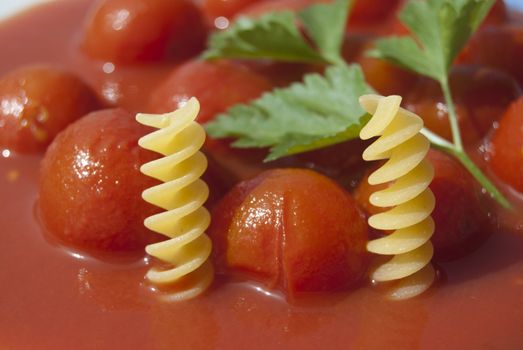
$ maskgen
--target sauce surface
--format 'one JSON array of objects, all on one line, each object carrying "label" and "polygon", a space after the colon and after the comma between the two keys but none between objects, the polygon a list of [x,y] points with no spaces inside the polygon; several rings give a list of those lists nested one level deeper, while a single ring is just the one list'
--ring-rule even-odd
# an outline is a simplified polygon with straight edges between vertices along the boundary
[{"label": "sauce surface", "polygon": [[[145,286],[143,276],[148,267],[143,257],[123,257],[119,260],[89,257],[62,247],[45,238],[37,222],[34,210],[38,187],[39,156],[11,156],[5,150],[0,157],[1,231],[0,278],[3,287],[0,296],[0,349],[241,349],[316,349],[320,348],[381,349],[515,349],[523,347],[523,238],[520,233],[497,232],[477,251],[460,260],[440,266],[445,273],[440,283],[424,296],[404,302],[389,302],[380,291],[369,286],[347,293],[325,297],[306,298],[296,305],[290,305],[276,293],[271,294],[250,283],[228,283],[218,280],[206,296],[184,303],[167,303]],[[132,110],[143,103],[151,86],[155,86],[172,66],[120,70],[107,64],[88,62],[77,53],[77,36],[90,1],[76,0],[45,4],[0,24],[0,44],[3,54],[0,60],[0,75],[25,63],[56,63],[72,69],[93,86],[101,87],[108,102],[112,98]]]}]

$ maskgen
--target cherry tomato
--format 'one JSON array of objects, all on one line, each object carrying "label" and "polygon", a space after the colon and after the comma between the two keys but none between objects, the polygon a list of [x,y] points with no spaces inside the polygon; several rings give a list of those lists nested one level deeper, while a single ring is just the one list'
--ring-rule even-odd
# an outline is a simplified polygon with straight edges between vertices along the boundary
[{"label": "cherry tomato", "polygon": [[227,61],[210,62],[206,61],[190,61],[175,69],[157,89],[151,93],[150,110],[159,113],[169,112],[180,107],[180,103],[184,103],[191,97],[196,97],[200,100],[201,109],[198,120],[203,123],[212,119],[216,114],[224,111],[235,104],[247,102],[258,97],[264,92],[272,89],[272,84],[264,77],[250,70],[242,65]]},{"label": "cherry tomato", "polygon": [[510,106],[500,120],[498,128],[494,132],[491,140],[490,155],[490,165],[495,174],[519,192],[523,193],[523,97],[521,97]]},{"label": "cherry tomato", "polygon": [[57,68],[45,66],[29,66],[20,68],[9,73],[0,80],[0,146],[22,153],[32,153],[43,151],[55,136],[59,132],[72,122],[98,107],[98,103],[94,93],[86,84],[73,74]]},{"label": "cherry tomato", "polygon": [[396,20],[397,11],[401,3],[401,0],[356,0],[352,8],[347,25],[347,32],[352,33],[359,32],[357,33],[377,34],[381,36],[385,36],[390,35],[390,30],[391,26]]},{"label": "cherry tomato", "polygon": [[162,237],[146,229],[143,224],[144,218],[162,210],[145,202],[141,197],[141,192],[147,188],[157,184],[157,181],[140,173],[139,168],[142,164],[157,158],[158,155],[140,148],[137,143],[138,138],[151,131],[136,122],[133,115],[121,109],[100,110],[90,114],[73,124],[60,133],[50,146],[42,162],[39,198],[39,210],[43,225],[50,235],[67,244],[86,250],[127,251],[142,249],[145,245],[162,239]]},{"label": "cherry tomato", "polygon": [[167,58],[184,59],[199,53],[204,47],[206,35],[206,30],[203,17],[198,8],[190,0],[102,0],[94,8],[88,19],[83,40],[83,49],[89,55],[95,58],[116,63],[132,63],[148,61],[159,61]]},{"label": "cherry tomato", "polygon": [[361,54],[357,57],[356,62],[360,64],[366,79],[369,84],[380,93],[384,95],[390,95],[394,94],[403,96],[409,91],[417,80],[417,75],[411,72],[383,60],[367,56],[366,52],[372,48],[372,44],[368,44],[361,50]]},{"label": "cherry tomato", "polygon": [[[447,261],[462,257],[479,247],[490,234],[492,228],[479,187],[468,171],[456,160],[450,156],[435,150],[430,150],[427,157],[434,167],[435,176],[430,186],[436,199],[436,205],[432,215],[435,222],[435,232],[431,239],[434,246],[434,260],[439,261]],[[380,189],[386,188],[389,184],[374,186],[369,185],[367,181],[368,176],[371,172],[369,171],[361,182],[355,193],[355,198],[368,214],[374,214],[385,211],[387,208],[378,208],[369,203],[369,196],[374,192]]]},{"label": "cherry tomato", "polygon": [[258,17],[262,15],[270,12],[293,11],[297,11],[302,9],[315,3],[324,3],[329,1],[327,0],[272,0],[270,1],[265,1],[253,3],[253,4],[242,9],[237,15],[238,16]]},{"label": "cherry tomato", "polygon": [[323,148],[283,158],[275,162],[279,166],[304,168],[311,169],[329,177],[337,182],[345,188],[350,189],[354,188],[358,184],[365,169],[366,165],[361,156],[364,149],[368,146],[368,142],[364,142],[358,139],[355,139]]},{"label": "cherry tomato", "polygon": [[508,11],[504,0],[496,0],[494,4],[489,13],[482,24],[483,27],[493,25],[497,25],[502,24],[508,22],[509,18]]},{"label": "cherry tomato", "polygon": [[[450,85],[454,103],[456,107],[460,128],[464,144],[468,146],[476,145],[491,129],[494,122],[499,119],[508,105],[521,94],[521,90],[517,82],[505,73],[492,69],[473,66],[459,66],[450,73]],[[440,87],[435,81],[428,79],[420,79],[405,99],[407,108],[420,115],[428,128],[447,139],[452,140],[447,107],[444,101]]]},{"label": "cherry tomato", "polygon": [[253,179],[239,184],[218,204],[212,214],[214,220],[209,230],[209,234],[215,243],[215,254],[219,269],[232,271],[245,274],[264,283],[270,288],[279,287],[292,299],[299,293],[332,291],[344,289],[360,280],[365,273],[367,257],[365,245],[367,240],[367,226],[364,218],[350,195],[328,178],[310,170],[290,169],[275,169],[263,173]]},{"label": "cherry tomato", "polygon": [[394,14],[396,9],[401,2],[398,0],[355,0],[351,11],[350,20],[356,22],[369,22],[380,21]]},{"label": "cherry tomato", "polygon": [[523,67],[516,58],[523,57],[523,25],[514,23],[504,25],[487,27],[477,33],[471,40],[469,44],[458,58],[458,62],[465,63],[479,64],[499,69],[511,75],[518,80],[518,82],[523,83]]},{"label": "cherry tomato", "polygon": [[212,21],[219,17],[225,17],[226,19],[234,17],[240,10],[252,4],[259,2],[259,0],[203,0],[202,7],[204,13],[208,19]]}]

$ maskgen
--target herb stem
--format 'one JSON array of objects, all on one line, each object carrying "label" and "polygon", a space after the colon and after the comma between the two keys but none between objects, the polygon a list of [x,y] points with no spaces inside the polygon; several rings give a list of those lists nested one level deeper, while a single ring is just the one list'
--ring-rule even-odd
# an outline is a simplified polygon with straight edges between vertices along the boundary
[{"label": "herb stem", "polygon": [[421,131],[422,135],[423,134],[428,138],[431,143],[440,148],[446,150],[453,149],[454,145],[445,139],[430,130],[424,127]]},{"label": "herb stem", "polygon": [[504,196],[496,187],[483,173],[470,158],[463,149],[460,150],[455,144],[451,143],[428,129],[424,128],[422,132],[434,146],[456,157],[461,163],[470,173],[493,198],[497,201],[505,208],[510,209],[511,204]]},{"label": "herb stem", "polygon": [[457,150],[463,151],[463,145],[460,132],[459,127],[455,106],[453,102],[448,79],[445,77],[440,83],[443,93],[446,105],[447,105],[449,119],[453,141],[454,144]]},{"label": "herb stem", "polygon": [[446,77],[440,81],[440,83],[448,110],[448,113],[453,141],[453,144],[429,131],[430,135],[426,135],[433,144],[438,147],[441,148],[454,155],[471,174],[483,187],[497,201],[505,208],[511,208],[510,203],[496,187],[483,173],[470,158],[466,153],[463,147],[455,106],[453,102],[448,78]]},{"label": "herb stem", "polygon": [[504,196],[496,187],[483,173],[475,164],[465,152],[461,151],[458,151],[453,153],[461,162],[465,167],[473,176],[484,188],[484,189],[490,193],[492,197],[496,199],[504,208],[509,209],[511,208],[511,204]]}]

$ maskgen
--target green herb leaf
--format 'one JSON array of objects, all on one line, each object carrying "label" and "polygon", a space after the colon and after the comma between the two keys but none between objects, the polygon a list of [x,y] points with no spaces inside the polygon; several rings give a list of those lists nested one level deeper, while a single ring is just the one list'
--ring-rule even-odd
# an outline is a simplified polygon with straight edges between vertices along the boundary
[{"label": "green herb leaf", "polygon": [[412,37],[396,37],[383,39],[376,41],[376,49],[368,53],[372,56],[385,59],[421,74],[437,80],[440,84],[447,107],[453,139],[451,144],[429,130],[424,131],[433,145],[456,157],[474,177],[490,194],[498,203],[505,207],[510,208],[510,203],[488,178],[481,171],[473,162],[464,150],[455,107],[452,99],[448,77],[453,61],[487,15],[495,0],[430,0],[422,1],[411,0],[404,8],[400,14],[400,19],[411,31]]},{"label": "green herb leaf", "polygon": [[319,4],[313,5],[301,11],[298,15],[306,30],[324,58],[328,61],[335,63],[344,60],[341,56],[341,51],[346,22],[352,4],[352,0],[337,0],[331,4]]},{"label": "green herb leaf", "polygon": [[305,77],[303,83],[295,83],[285,89],[276,89],[247,105],[236,105],[206,125],[207,132],[214,138],[233,137],[238,139],[232,146],[239,147],[271,147],[271,151],[266,160],[273,160],[288,155],[311,150],[358,137],[358,133],[366,120],[366,114],[359,104],[358,99],[360,95],[373,92],[371,88],[367,85],[360,67],[356,65],[349,66],[342,65],[328,67],[324,77],[318,74],[310,74]]},{"label": "green herb leaf", "polygon": [[426,1],[410,1],[400,13],[400,19],[411,31],[413,37],[390,38],[378,40],[376,44],[376,49],[369,53],[373,56],[388,59],[400,65],[441,82],[446,80],[453,61],[463,47],[485,17],[495,0],[428,0]]},{"label": "green herb leaf", "polygon": [[344,130],[331,136],[327,135],[313,136],[306,136],[298,134],[290,134],[286,139],[272,147],[270,152],[265,161],[272,161],[287,156],[323,148],[352,139],[358,138],[360,130],[367,122],[371,118],[367,113],[360,118],[359,123],[352,124]]},{"label": "green herb leaf", "polygon": [[210,37],[207,50],[203,55],[203,59],[231,58],[244,59],[256,59],[267,58],[280,61],[297,62],[325,62],[321,55],[309,46],[295,25],[295,15],[291,12],[284,12],[267,14],[257,19],[252,19],[245,17],[240,18],[227,30],[215,33]]},{"label": "green herb leaf", "polygon": [[[309,7],[296,14],[288,11],[276,13],[270,13],[255,19],[244,17],[240,18],[226,30],[214,33],[209,39],[208,48],[203,55],[204,59],[232,58],[241,59],[270,59],[278,61],[314,63],[339,63],[343,61],[341,57],[341,48],[347,16],[349,11],[351,0],[337,0],[330,4],[317,4]],[[305,30],[316,46],[315,48],[306,40],[298,28],[296,23],[299,18],[302,22]]]}]

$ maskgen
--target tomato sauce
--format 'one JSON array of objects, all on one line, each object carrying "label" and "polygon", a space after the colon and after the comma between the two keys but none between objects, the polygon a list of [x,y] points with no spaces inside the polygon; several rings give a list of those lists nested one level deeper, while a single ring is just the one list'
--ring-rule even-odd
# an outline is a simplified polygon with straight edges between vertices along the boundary
[{"label": "tomato sauce", "polygon": [[[0,349],[236,349],[316,349],[320,348],[387,349],[515,349],[523,347],[523,239],[521,231],[499,230],[477,251],[457,261],[441,265],[440,282],[426,295],[403,302],[388,301],[380,290],[368,285],[349,293],[304,298],[291,305],[276,292],[269,292],[253,283],[218,280],[207,294],[190,302],[168,303],[143,282],[148,263],[143,256],[91,257],[59,245],[42,233],[34,208],[37,199],[39,156],[16,156],[5,150],[0,155],[1,232],[0,279]],[[85,0],[47,3],[0,24],[0,75],[24,63],[43,62],[60,64],[70,68],[92,85],[106,87],[103,94],[107,103],[117,102],[133,111],[143,104],[148,92],[171,67],[145,67],[122,70],[106,64],[89,62],[79,54],[77,36],[89,3]],[[518,207],[519,216],[509,215],[507,219],[521,222],[522,207]]]}]

